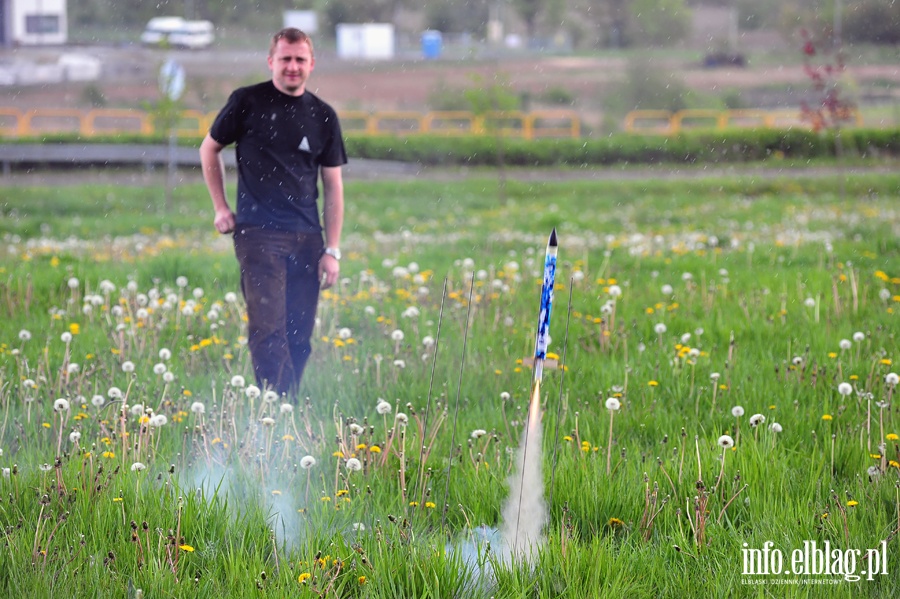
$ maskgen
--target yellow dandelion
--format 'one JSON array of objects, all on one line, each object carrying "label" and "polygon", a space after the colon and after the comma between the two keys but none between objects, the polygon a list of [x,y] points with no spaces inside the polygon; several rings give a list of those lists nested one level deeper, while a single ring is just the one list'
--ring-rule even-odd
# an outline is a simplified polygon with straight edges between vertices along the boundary
[{"label": "yellow dandelion", "polygon": [[363,443],[361,443],[356,446],[356,450],[359,451],[364,451],[366,448],[367,450],[367,445]]},{"label": "yellow dandelion", "polygon": [[282,492],[279,490],[272,490],[271,493],[274,496],[278,496],[282,495]]},{"label": "yellow dandelion", "polygon": [[428,502],[425,503],[425,507],[429,509],[434,509],[436,506],[437,505],[433,502],[428,501]]},{"label": "yellow dandelion", "polygon": [[367,581],[366,576],[362,575],[358,577],[358,584],[361,585],[365,585]]},{"label": "yellow dandelion", "polygon": [[107,451],[102,454],[103,458],[111,459],[115,458],[115,453],[111,451]]},{"label": "yellow dandelion", "polygon": [[822,416],[822,420],[826,421],[830,421],[834,419],[833,418],[830,414],[825,414]]},{"label": "yellow dandelion", "polygon": [[870,458],[880,460],[882,456],[880,455],[882,454],[873,453],[871,455],[870,453]]},{"label": "yellow dandelion", "polygon": [[850,375],[849,378],[851,380],[857,380],[859,379],[858,375],[852,374],[854,375]]},{"label": "yellow dandelion", "polygon": [[858,501],[854,500],[849,500],[846,505],[849,507],[854,507],[858,505],[859,504]]},{"label": "yellow dandelion", "polygon": [[615,517],[611,517],[608,521],[608,526],[612,528],[619,528],[623,526],[624,524],[623,520],[620,519]]},{"label": "yellow dandelion", "polygon": [[349,494],[349,490],[345,489],[341,489],[337,491],[336,496],[338,497],[342,497]]},{"label": "yellow dandelion", "polygon": [[322,502],[329,502],[331,501],[331,497],[329,496],[323,496],[321,499]]},{"label": "yellow dandelion", "polygon": [[188,389],[184,389],[182,393],[184,397],[190,397],[192,396],[192,392],[189,390]]},{"label": "yellow dandelion", "polygon": [[654,380],[650,380],[648,383],[648,386],[653,387],[655,387],[659,385],[659,383],[658,382]]},{"label": "yellow dandelion", "polygon": [[567,435],[563,437],[564,441],[571,442],[573,441],[573,438],[571,436]]},{"label": "yellow dandelion", "polygon": [[195,551],[194,547],[190,545],[186,544],[181,544],[183,545],[179,545],[179,548],[184,551],[190,553]]},{"label": "yellow dandelion", "polygon": [[295,439],[292,435],[288,434],[285,434],[282,438],[283,441],[294,441]]},{"label": "yellow dandelion", "polygon": [[51,428],[51,427],[50,423],[45,422],[41,425],[45,428]]},{"label": "yellow dandelion", "polygon": [[298,577],[298,582],[301,584],[305,584],[311,576],[312,575],[308,572],[302,572]]},{"label": "yellow dandelion", "polygon": [[332,455],[333,457],[340,458],[344,458],[344,455],[342,451],[335,451]]},{"label": "yellow dandelion", "polygon": [[888,463],[889,466],[896,468],[900,468],[900,462],[898,462],[894,460],[890,460]]},{"label": "yellow dandelion", "polygon": [[828,512],[824,512],[821,516],[822,519],[827,519],[829,517],[829,513]]},{"label": "yellow dandelion", "polygon": [[880,364],[889,366],[892,365],[892,360],[888,358],[884,358],[880,360]]},{"label": "yellow dandelion", "polygon": [[886,440],[892,441],[896,441],[900,438],[897,434],[893,433],[890,433],[885,436]]},{"label": "yellow dandelion", "polygon": [[80,325],[77,323],[70,323],[69,326],[69,330],[72,335],[78,335],[80,332]]},{"label": "yellow dandelion", "polygon": [[409,506],[414,507],[418,507],[419,503],[416,501],[410,501],[409,504]]},{"label": "yellow dandelion", "polygon": [[123,498],[121,497],[115,497],[111,500],[114,502],[122,502],[123,500]]},{"label": "yellow dandelion", "polygon": [[371,445],[373,446],[369,447],[369,451],[372,453],[379,453],[383,450],[377,445]]},{"label": "yellow dandelion", "polygon": [[835,352],[830,352],[827,354],[830,359],[834,359],[837,358],[837,353]]}]

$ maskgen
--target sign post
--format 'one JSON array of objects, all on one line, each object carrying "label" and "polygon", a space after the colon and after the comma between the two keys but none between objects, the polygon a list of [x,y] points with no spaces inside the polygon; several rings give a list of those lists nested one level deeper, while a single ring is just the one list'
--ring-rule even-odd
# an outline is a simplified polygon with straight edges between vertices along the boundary
[{"label": "sign post", "polygon": [[176,104],[183,94],[185,86],[185,71],[179,63],[172,59],[168,59],[161,65],[159,76],[159,85],[161,93],[166,97],[167,108],[164,112],[165,120],[168,130],[168,163],[165,207],[167,212],[171,210],[172,199],[177,173],[176,151],[177,147],[177,117]]}]

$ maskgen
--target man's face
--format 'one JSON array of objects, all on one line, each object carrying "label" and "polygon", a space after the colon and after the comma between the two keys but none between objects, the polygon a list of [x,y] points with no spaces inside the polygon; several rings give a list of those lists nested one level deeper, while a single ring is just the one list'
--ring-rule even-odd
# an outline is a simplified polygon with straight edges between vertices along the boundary
[{"label": "man's face", "polygon": [[268,65],[272,73],[272,80],[277,89],[289,95],[298,96],[304,93],[307,79],[314,67],[315,61],[309,46],[306,42],[290,43],[281,38],[277,43],[273,54],[268,57]]}]

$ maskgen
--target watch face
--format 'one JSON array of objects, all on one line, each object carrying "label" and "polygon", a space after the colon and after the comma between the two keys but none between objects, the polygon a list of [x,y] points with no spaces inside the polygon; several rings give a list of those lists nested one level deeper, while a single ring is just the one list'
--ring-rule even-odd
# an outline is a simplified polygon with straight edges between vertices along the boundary
[{"label": "watch face", "polygon": [[332,256],[333,257],[337,260],[341,260],[341,253],[339,249],[335,248],[326,248],[325,253]]}]

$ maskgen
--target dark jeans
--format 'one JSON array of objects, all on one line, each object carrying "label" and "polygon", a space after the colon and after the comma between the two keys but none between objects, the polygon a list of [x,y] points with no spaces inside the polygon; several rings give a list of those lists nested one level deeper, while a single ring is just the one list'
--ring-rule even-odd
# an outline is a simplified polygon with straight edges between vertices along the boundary
[{"label": "dark jeans", "polygon": [[314,234],[277,231],[253,227],[239,226],[234,233],[235,253],[241,269],[241,287],[247,305],[248,321],[248,343],[257,382],[261,388],[269,387],[280,393],[290,395],[296,393],[311,351],[310,338],[314,328],[319,291],[318,264],[325,246],[321,234]]}]

